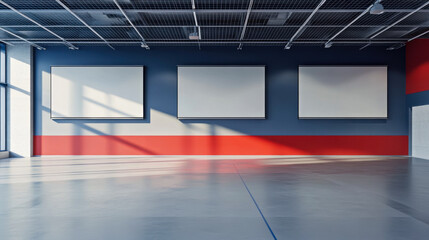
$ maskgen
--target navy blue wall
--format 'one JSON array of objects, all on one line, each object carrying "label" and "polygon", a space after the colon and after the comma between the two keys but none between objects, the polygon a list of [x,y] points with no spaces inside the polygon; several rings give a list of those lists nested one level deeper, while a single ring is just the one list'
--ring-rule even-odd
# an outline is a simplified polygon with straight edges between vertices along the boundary
[{"label": "navy blue wall", "polygon": [[419,92],[407,95],[407,105],[410,107],[424,105],[428,105],[429,103],[429,91],[422,91],[424,92]]},{"label": "navy blue wall", "polygon": [[[65,47],[50,47],[45,51],[35,51],[34,57],[35,82],[34,86],[35,90],[35,135],[53,135],[55,130],[42,128],[42,121],[53,121],[47,118],[42,119],[42,112],[47,110],[42,107],[42,95],[50,90],[42,88],[42,72],[49,73],[51,65],[145,65],[145,113],[146,119],[139,121],[133,120],[129,124],[151,124],[149,109],[155,109],[169,115],[176,116],[176,65],[266,65],[267,93],[267,120],[191,120],[181,121],[185,124],[193,122],[214,124],[250,135],[408,135],[408,114],[405,91],[405,48],[394,51],[387,51],[383,48],[370,48],[360,51],[355,47],[334,47],[330,49],[325,49],[321,47],[295,47],[290,50],[283,50],[277,47],[263,48],[246,48],[239,52],[236,48],[218,47],[204,47],[200,50],[192,47],[175,48],[171,47],[153,48],[149,51],[136,47],[119,47],[114,51],[107,47],[84,47],[76,51],[69,50]],[[388,65],[388,110],[389,118],[385,120],[299,120],[297,116],[298,98],[297,91],[298,65]],[[68,123],[80,124],[82,120],[69,120]],[[101,123],[117,123],[117,119]]]}]

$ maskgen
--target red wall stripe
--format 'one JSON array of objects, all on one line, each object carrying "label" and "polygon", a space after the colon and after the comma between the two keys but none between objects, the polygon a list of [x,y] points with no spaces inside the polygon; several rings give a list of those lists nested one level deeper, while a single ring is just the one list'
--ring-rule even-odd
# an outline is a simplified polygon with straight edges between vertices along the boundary
[{"label": "red wall stripe", "polygon": [[408,155],[408,136],[34,136],[34,155]]},{"label": "red wall stripe", "polygon": [[406,49],[406,94],[410,94],[429,90],[429,39],[416,39],[407,44]]}]

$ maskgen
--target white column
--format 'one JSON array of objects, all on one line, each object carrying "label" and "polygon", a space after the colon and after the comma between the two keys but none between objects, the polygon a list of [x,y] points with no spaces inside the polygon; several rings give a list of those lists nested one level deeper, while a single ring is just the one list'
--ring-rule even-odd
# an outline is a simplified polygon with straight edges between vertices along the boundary
[{"label": "white column", "polygon": [[415,157],[429,159],[429,105],[425,105],[421,106],[417,106],[412,108],[412,135],[411,133],[412,141],[412,156]]},{"label": "white column", "polygon": [[7,46],[6,55],[8,91],[7,98],[8,107],[7,132],[8,147],[11,157],[28,157],[32,156],[33,135],[33,98],[32,94],[33,88],[33,73],[32,69],[33,51],[32,47],[28,45],[17,45],[13,46]]}]

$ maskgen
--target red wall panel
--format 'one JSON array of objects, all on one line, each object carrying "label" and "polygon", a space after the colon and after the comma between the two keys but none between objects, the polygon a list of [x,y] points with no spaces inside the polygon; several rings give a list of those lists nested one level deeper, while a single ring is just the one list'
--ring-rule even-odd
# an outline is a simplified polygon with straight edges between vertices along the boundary
[{"label": "red wall panel", "polygon": [[410,94],[429,90],[429,39],[416,39],[407,44],[406,49],[406,94]]},{"label": "red wall panel", "polygon": [[408,155],[408,136],[34,136],[34,155]]}]

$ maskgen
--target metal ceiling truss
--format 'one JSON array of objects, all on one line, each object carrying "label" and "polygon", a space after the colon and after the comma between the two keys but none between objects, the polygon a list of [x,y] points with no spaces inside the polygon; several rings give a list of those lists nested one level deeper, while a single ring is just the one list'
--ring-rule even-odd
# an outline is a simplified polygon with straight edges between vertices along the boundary
[{"label": "metal ceiling truss", "polygon": [[149,45],[160,46],[202,46],[236,46],[240,50],[245,46],[283,46],[287,49],[294,45],[336,46],[351,45],[359,46],[363,49],[373,45],[388,47],[392,49],[414,39],[429,37],[429,0],[415,0],[411,1],[397,0],[382,1],[385,11],[380,15],[369,14],[375,0],[358,0],[354,1],[332,0],[164,0],[48,0],[39,1],[0,0],[0,41],[9,44],[26,42],[40,49],[44,46],[63,44],[74,50],[80,45],[106,45],[113,49],[113,45],[139,45],[149,50]]},{"label": "metal ceiling truss", "polygon": [[148,50],[150,49],[146,42],[146,41],[142,35],[139,31],[135,26],[128,16],[124,11],[120,5],[117,1],[118,0],[113,0],[113,1],[124,16],[132,27],[134,29],[141,39],[141,47],[142,47]]},{"label": "metal ceiling truss", "polygon": [[[22,37],[16,34],[5,29],[0,27],[0,30],[5,32],[25,42],[31,45],[32,46],[36,47],[39,50],[46,50],[45,48],[40,46],[37,44]],[[3,39],[2,42],[4,42]]]},{"label": "metal ceiling truss", "polygon": [[429,30],[428,30],[424,32],[409,39],[408,41],[412,41],[413,40],[421,37],[425,35],[429,34]]},{"label": "metal ceiling truss", "polygon": [[[343,41],[339,40],[334,42],[337,44],[363,44],[367,43],[382,44],[387,44],[404,43],[408,40],[397,41],[399,40],[382,40],[378,41],[360,40],[353,40]],[[147,41],[148,44],[195,44],[195,41],[181,41],[175,40],[177,41]],[[273,44],[284,45],[284,41],[242,41],[242,44]],[[298,44],[320,44],[318,45],[324,44],[327,40],[318,41],[298,40],[293,43]],[[236,44],[240,42],[236,41],[201,41],[202,44],[214,44],[218,43],[225,44]],[[138,40],[126,41],[110,41],[111,44],[139,44],[142,42]],[[103,42],[99,41],[87,41],[82,40],[78,41],[73,41],[73,43],[78,44],[99,44]],[[63,42],[55,41],[34,41],[35,43],[42,44],[60,44]]]},{"label": "metal ceiling truss", "polygon": [[396,25],[412,15],[417,12],[429,5],[429,1],[427,1],[419,7],[413,11],[409,12],[409,13],[402,17],[398,20],[386,27],[381,30],[375,34],[370,37],[370,39],[373,39],[378,36],[385,32]]},{"label": "metal ceiling truss", "polygon": [[14,46],[14,44],[10,43],[9,42],[2,39],[0,39],[0,42],[10,46]]},{"label": "metal ceiling truss", "polygon": [[287,49],[290,49],[294,40],[302,33],[307,24],[316,13],[323,5],[326,1],[327,0],[321,0],[317,6],[311,13],[307,18],[305,21],[295,33],[287,43],[285,47],[283,48]]},{"label": "metal ceiling truss", "polygon": [[[244,38],[249,19],[253,4],[254,0],[250,0],[244,23],[240,37],[240,41],[242,41]],[[242,50],[242,43],[240,43],[237,49],[240,50]]]},{"label": "metal ceiling truss", "polygon": [[61,1],[63,0],[54,0],[65,9],[72,15],[82,23],[86,26],[96,35],[106,43],[111,49],[115,50],[115,48],[108,43],[101,35],[90,26],[76,14]]},{"label": "metal ceiling truss", "polygon": [[47,28],[41,24],[24,14],[19,11],[8,4],[2,0],[0,0],[0,3],[21,16],[33,23],[45,30],[56,37],[63,41],[65,45],[69,47],[69,49],[74,50],[78,49],[77,47],[70,43],[66,40],[57,34]]},{"label": "metal ceiling truss", "polygon": [[201,47],[200,42],[201,38],[202,40],[201,27],[199,25],[196,11],[196,7],[195,0],[191,0],[192,12],[193,18],[195,23],[195,27],[197,31],[198,35],[198,45],[199,49]]},{"label": "metal ceiling truss", "polygon": [[[328,40],[325,44],[325,48],[329,47],[328,46],[332,45],[332,41],[343,32],[353,24],[370,11],[370,10],[374,5],[375,4],[371,4],[371,5],[355,18],[349,23],[345,26]],[[368,44],[370,44],[369,42]]]},{"label": "metal ceiling truss", "polygon": [[[345,27],[362,28],[384,28],[390,25],[355,25],[351,26],[347,25],[330,25],[307,25],[306,28],[341,28]],[[195,25],[133,25],[137,28],[190,28],[195,27]],[[271,25],[247,25],[246,28],[298,28],[302,25],[290,24],[292,25]],[[217,28],[221,27],[228,28],[238,28],[242,29],[244,25],[199,25],[200,28]],[[45,25],[45,27],[54,28],[89,28],[84,25]],[[403,25],[397,25],[394,27],[409,28],[422,28],[429,27],[429,22],[422,24],[417,24],[409,25],[411,24]],[[129,28],[131,25],[114,25],[110,26],[102,25],[90,25],[90,27],[95,28]],[[31,25],[1,25],[0,27],[9,28],[37,28],[37,26]]]},{"label": "metal ceiling truss", "polygon": [[[248,9],[194,9],[196,10],[188,9],[124,9],[130,13],[152,13],[165,14],[184,13],[188,13],[192,14],[195,10],[196,13],[247,13]],[[284,13],[288,12],[303,13],[310,13],[314,11],[314,9],[253,9],[252,12],[255,13]],[[60,13],[67,13],[67,11],[60,9],[20,9],[20,12],[25,13]],[[317,12],[322,13],[360,13],[366,9],[321,9]],[[114,9],[73,9],[74,12],[78,14],[81,13],[114,13],[118,11]],[[412,12],[416,9],[385,9],[384,12],[387,13],[407,13]],[[7,13],[11,10],[4,9],[0,9],[0,13]],[[429,9],[422,9],[421,12],[425,13],[429,13]]]}]

